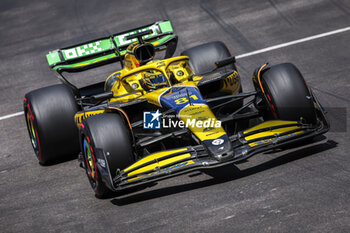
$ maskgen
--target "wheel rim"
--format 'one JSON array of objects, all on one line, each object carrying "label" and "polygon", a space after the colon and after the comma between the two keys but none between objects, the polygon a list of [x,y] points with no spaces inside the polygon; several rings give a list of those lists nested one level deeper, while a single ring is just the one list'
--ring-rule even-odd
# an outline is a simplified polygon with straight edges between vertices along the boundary
[{"label": "wheel rim", "polygon": [[96,179],[97,175],[96,172],[96,168],[94,156],[92,148],[86,137],[85,137],[83,142],[84,154],[84,160],[86,167],[86,171],[90,181],[94,187],[95,183],[96,185]]},{"label": "wheel rim", "polygon": [[32,118],[29,113],[28,111],[26,114],[27,125],[30,138],[31,142],[32,145],[35,151],[39,150],[38,149],[38,144],[36,129],[35,130],[34,125],[32,119]]}]

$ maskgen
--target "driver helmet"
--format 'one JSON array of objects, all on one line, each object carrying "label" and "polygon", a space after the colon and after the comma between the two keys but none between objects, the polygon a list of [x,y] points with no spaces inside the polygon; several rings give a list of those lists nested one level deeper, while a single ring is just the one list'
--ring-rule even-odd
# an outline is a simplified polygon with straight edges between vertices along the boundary
[{"label": "driver helmet", "polygon": [[145,84],[148,89],[156,89],[168,86],[168,82],[165,76],[160,72],[153,70],[149,71],[144,72],[143,77],[144,84]]}]

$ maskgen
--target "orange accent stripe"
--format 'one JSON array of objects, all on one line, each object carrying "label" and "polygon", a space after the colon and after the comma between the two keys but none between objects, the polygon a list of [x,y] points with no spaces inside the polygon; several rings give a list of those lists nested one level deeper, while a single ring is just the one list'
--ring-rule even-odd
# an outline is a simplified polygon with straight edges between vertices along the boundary
[{"label": "orange accent stripe", "polygon": [[267,66],[267,64],[265,64],[261,66],[258,72],[258,81],[261,89],[263,93],[265,93],[263,88],[262,85],[260,78],[260,73],[263,68]]},{"label": "orange accent stripe", "polygon": [[132,127],[129,119],[127,115],[122,109],[115,107],[109,107],[109,109],[114,109],[120,111],[125,117],[126,118],[130,129],[132,130]]}]

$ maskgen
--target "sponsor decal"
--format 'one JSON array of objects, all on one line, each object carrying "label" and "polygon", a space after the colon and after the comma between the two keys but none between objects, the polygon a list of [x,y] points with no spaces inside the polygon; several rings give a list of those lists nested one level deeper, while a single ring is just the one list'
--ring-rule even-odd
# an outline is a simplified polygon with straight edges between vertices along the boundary
[{"label": "sponsor decal", "polygon": [[62,51],[66,59],[73,59],[79,57],[97,53],[103,51],[103,49],[101,46],[101,41],[98,41],[94,42],[77,47],[69,49],[63,50]]},{"label": "sponsor decal", "polygon": [[181,70],[180,70],[178,71],[177,72],[177,76],[183,76],[184,74],[185,73]]},{"label": "sponsor decal", "polygon": [[94,115],[96,115],[106,112],[103,110],[97,110],[95,111],[86,112],[78,113],[75,115],[75,121],[78,125],[79,124],[83,121],[82,120]]},{"label": "sponsor decal", "polygon": [[158,171],[154,172],[144,175],[137,177],[138,178],[129,179],[129,181],[131,181],[135,179],[143,178],[148,177],[155,175],[157,175],[171,171],[175,169],[181,168],[189,165],[194,163],[194,161],[190,160],[188,161],[186,161],[169,167],[162,169]]},{"label": "sponsor decal", "polygon": [[188,165],[194,162],[192,161],[188,161],[175,165],[171,166],[167,168],[162,169],[156,172],[151,173],[146,175],[146,176],[150,176],[158,174],[165,173],[165,172],[170,171],[174,169],[183,167]]},{"label": "sponsor decal", "polygon": [[215,145],[220,145],[224,143],[224,140],[222,139],[216,139],[212,141],[212,144]]},{"label": "sponsor decal", "polygon": [[253,147],[256,146],[261,145],[267,143],[276,142],[280,140],[285,139],[289,137],[295,136],[298,133],[292,133],[290,134],[274,138],[267,139],[254,142],[249,144],[249,146]]},{"label": "sponsor decal", "polygon": [[106,166],[105,160],[98,158],[97,161],[101,166],[101,167],[105,168]]},{"label": "sponsor decal", "polygon": [[228,76],[224,79],[224,84],[227,88],[227,86],[231,86],[236,85],[239,81],[239,77],[237,71],[234,71],[233,73]]},{"label": "sponsor decal", "polygon": [[147,31],[148,30],[152,30],[152,34],[143,36],[143,39],[147,39],[159,34],[158,29],[159,31],[159,27],[156,25],[152,25],[152,26],[137,30],[120,35],[118,35],[115,37],[118,47],[125,46],[137,41],[137,39],[136,38],[128,40],[126,38],[127,36],[135,34],[139,32]]}]

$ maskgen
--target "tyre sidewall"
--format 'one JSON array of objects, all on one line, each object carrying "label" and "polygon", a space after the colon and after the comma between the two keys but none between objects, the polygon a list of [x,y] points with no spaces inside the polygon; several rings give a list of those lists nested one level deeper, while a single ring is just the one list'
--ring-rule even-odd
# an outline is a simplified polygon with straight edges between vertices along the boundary
[{"label": "tyre sidewall", "polygon": [[[102,113],[104,114],[95,115],[83,120],[80,133],[81,149],[84,154],[83,141],[86,136],[89,137],[90,142],[93,152],[95,152],[97,148],[104,150],[105,153],[109,152],[109,159],[108,163],[111,175],[114,177],[117,170],[122,170],[134,162],[134,161],[129,131],[121,117],[116,113]],[[97,167],[97,178],[93,182],[87,171],[86,171],[93,189],[97,197],[102,197],[106,195],[108,189],[102,181],[100,173]],[[84,159],[85,167],[87,169],[86,161]],[[95,181],[97,185],[93,185]]]},{"label": "tyre sidewall", "polygon": [[309,123],[315,124],[316,120],[316,114],[313,102],[310,92],[299,70],[292,64],[288,63],[284,63],[272,67],[262,74],[262,85],[266,94],[263,98],[267,104],[268,111],[264,118],[271,119],[276,119],[296,121],[300,121],[301,117]]},{"label": "tyre sidewall", "polygon": [[74,115],[78,110],[78,106],[76,105],[74,96],[67,86],[60,84],[39,89],[26,94],[25,98],[24,107],[25,113],[30,112],[34,119],[32,121],[38,136],[39,145],[38,158],[40,163],[44,164],[63,157],[75,155],[80,151],[79,144],[78,129],[74,121]]}]

